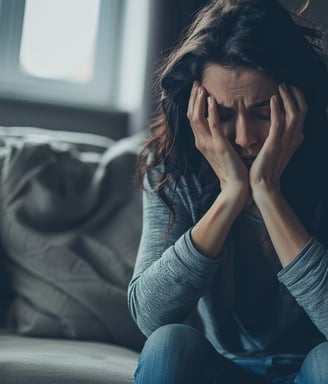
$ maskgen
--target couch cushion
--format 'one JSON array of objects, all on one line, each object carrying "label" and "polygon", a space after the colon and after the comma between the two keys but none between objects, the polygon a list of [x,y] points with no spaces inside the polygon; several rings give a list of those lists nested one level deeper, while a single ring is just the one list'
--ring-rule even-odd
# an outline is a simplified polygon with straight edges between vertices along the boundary
[{"label": "couch cushion", "polygon": [[24,384],[28,383],[39,384],[131,384],[138,357],[137,353],[121,347],[101,343],[63,340],[41,339],[19,336],[1,335],[0,340],[0,384]]},{"label": "couch cushion", "polygon": [[140,192],[135,189],[133,183],[136,154],[142,139],[138,136],[112,143],[108,149],[94,143],[65,141],[63,132],[60,137],[41,136],[4,137],[1,150],[2,167],[0,187],[1,201],[0,234],[4,260],[10,273],[11,283],[16,295],[11,307],[7,323],[21,334],[30,335],[109,341],[139,350],[145,340],[132,320],[127,307],[126,290],[133,268],[141,230],[141,207]]}]

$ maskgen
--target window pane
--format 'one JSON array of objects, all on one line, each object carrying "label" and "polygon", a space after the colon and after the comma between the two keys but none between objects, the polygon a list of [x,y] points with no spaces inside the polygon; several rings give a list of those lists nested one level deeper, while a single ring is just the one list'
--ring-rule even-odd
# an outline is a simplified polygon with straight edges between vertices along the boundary
[{"label": "window pane", "polygon": [[87,83],[93,78],[95,49],[96,42],[100,0],[26,0],[20,56],[20,69],[23,73],[37,77],[60,80],[64,80],[76,83]]}]

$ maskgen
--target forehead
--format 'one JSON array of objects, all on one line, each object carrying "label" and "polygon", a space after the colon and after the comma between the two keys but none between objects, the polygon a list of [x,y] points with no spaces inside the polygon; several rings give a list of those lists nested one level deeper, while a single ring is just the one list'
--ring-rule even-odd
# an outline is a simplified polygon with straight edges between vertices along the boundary
[{"label": "forehead", "polygon": [[203,75],[202,84],[210,95],[214,96],[217,102],[227,105],[231,105],[240,100],[242,100],[247,103],[251,103],[264,100],[271,97],[276,92],[279,84],[261,72],[255,70],[243,68],[230,69],[217,64],[209,64],[204,70]]}]

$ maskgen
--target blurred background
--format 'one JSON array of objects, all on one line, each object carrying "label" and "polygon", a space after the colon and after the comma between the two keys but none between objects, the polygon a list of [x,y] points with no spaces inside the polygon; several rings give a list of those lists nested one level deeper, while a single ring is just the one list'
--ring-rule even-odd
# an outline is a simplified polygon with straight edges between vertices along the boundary
[{"label": "blurred background", "polygon": [[[153,94],[152,90],[154,71],[159,60],[176,41],[183,30],[191,21],[195,13],[207,1],[203,0],[0,0],[0,126],[21,126],[95,133],[116,139],[146,128],[153,108]],[[328,29],[328,0],[311,0],[303,16],[315,23],[326,33]],[[281,0],[284,5],[293,10],[299,10],[304,4],[305,0]]]}]

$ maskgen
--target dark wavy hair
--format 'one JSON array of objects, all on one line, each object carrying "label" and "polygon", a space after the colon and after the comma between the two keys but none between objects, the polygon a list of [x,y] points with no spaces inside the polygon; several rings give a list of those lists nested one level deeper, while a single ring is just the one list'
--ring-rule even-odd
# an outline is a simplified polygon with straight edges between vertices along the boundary
[{"label": "dark wavy hair", "polygon": [[190,27],[184,33],[179,43],[159,66],[157,86],[158,102],[157,113],[151,125],[151,134],[139,156],[137,173],[140,182],[149,171],[156,169],[158,177],[155,189],[174,213],[173,205],[165,191],[183,175],[197,174],[204,188],[213,189],[213,196],[219,190],[217,178],[199,151],[195,147],[193,134],[187,116],[187,107],[192,84],[196,80],[201,82],[204,69],[208,63],[216,63],[228,68],[248,68],[258,70],[276,81],[299,87],[303,91],[308,107],[308,112],[304,126],[304,141],[295,154],[282,175],[281,188],[285,196],[305,226],[311,231],[318,232],[312,226],[316,208],[327,195],[325,172],[326,151],[328,131],[326,108],[328,103],[328,74],[323,52],[320,48],[321,35],[317,30],[283,8],[277,0],[214,0],[199,11]]}]

